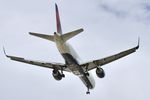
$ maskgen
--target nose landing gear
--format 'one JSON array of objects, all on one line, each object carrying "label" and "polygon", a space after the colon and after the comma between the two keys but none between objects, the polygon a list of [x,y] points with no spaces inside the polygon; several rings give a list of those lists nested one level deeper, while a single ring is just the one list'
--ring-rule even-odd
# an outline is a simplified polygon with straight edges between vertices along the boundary
[{"label": "nose landing gear", "polygon": [[87,87],[87,91],[86,94],[90,94],[89,87]]}]

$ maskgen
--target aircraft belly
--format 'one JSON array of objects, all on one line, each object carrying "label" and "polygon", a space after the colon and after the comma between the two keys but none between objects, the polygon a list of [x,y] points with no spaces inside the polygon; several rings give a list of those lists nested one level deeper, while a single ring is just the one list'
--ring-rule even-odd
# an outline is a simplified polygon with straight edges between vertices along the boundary
[{"label": "aircraft belly", "polygon": [[77,61],[72,55],[68,53],[66,53],[62,54],[62,55],[65,60],[67,66],[75,75],[79,75],[84,74],[84,71],[83,70],[79,65]]},{"label": "aircraft belly", "polygon": [[77,75],[81,75],[82,74],[80,70],[78,65],[69,65],[68,67],[72,72],[73,74]]},{"label": "aircraft belly", "polygon": [[79,77],[84,84],[84,85],[90,89],[93,89],[95,85],[94,85],[90,79],[90,76],[88,76],[82,75],[84,76],[79,76]]}]

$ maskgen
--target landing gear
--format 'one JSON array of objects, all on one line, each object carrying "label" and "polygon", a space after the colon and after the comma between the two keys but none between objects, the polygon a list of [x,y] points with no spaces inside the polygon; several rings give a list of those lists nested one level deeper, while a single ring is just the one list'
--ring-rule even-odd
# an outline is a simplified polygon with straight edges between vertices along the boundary
[{"label": "landing gear", "polygon": [[86,94],[90,94],[89,88],[87,88],[87,90]]},{"label": "landing gear", "polygon": [[66,76],[63,74],[60,75],[64,78]]},{"label": "landing gear", "polygon": [[87,90],[86,94],[90,94],[89,90],[88,92]]},{"label": "landing gear", "polygon": [[61,75],[64,79],[65,75],[63,73],[63,68],[61,68]]},{"label": "landing gear", "polygon": [[88,69],[88,65],[86,65],[85,75],[88,76],[89,76]]},{"label": "landing gear", "polygon": [[84,74],[87,76],[89,76],[89,73],[87,72]]}]

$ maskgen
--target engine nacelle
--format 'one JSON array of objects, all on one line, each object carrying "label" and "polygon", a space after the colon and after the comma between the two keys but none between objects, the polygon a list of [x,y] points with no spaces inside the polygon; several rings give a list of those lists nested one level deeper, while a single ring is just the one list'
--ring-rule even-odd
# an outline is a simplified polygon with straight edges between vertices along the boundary
[{"label": "engine nacelle", "polygon": [[54,69],[52,74],[53,74],[54,79],[59,81],[60,80],[62,79],[62,75],[61,74],[58,70]]},{"label": "engine nacelle", "polygon": [[97,68],[96,71],[96,75],[100,78],[104,78],[105,74],[104,70],[101,68]]}]

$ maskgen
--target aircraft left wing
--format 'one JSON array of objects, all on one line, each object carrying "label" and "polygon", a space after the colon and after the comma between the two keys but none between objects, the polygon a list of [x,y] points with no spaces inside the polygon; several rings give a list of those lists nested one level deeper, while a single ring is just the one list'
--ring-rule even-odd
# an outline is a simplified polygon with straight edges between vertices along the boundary
[{"label": "aircraft left wing", "polygon": [[139,43],[138,41],[138,45],[135,47],[124,51],[114,55],[103,58],[102,59],[94,60],[90,62],[85,63],[80,65],[81,66],[87,71],[89,71],[93,69],[98,67],[99,65],[100,67],[113,61],[117,60],[130,54],[135,52],[139,47]]},{"label": "aircraft left wing", "polygon": [[66,68],[65,64],[57,63],[55,63],[44,62],[38,61],[30,60],[23,58],[14,56],[10,56],[5,53],[5,49],[4,52],[6,56],[7,57],[11,59],[12,60],[25,63],[35,65],[42,67],[54,69],[57,68],[55,69],[61,70],[63,68],[64,71],[70,72],[70,70]]}]

